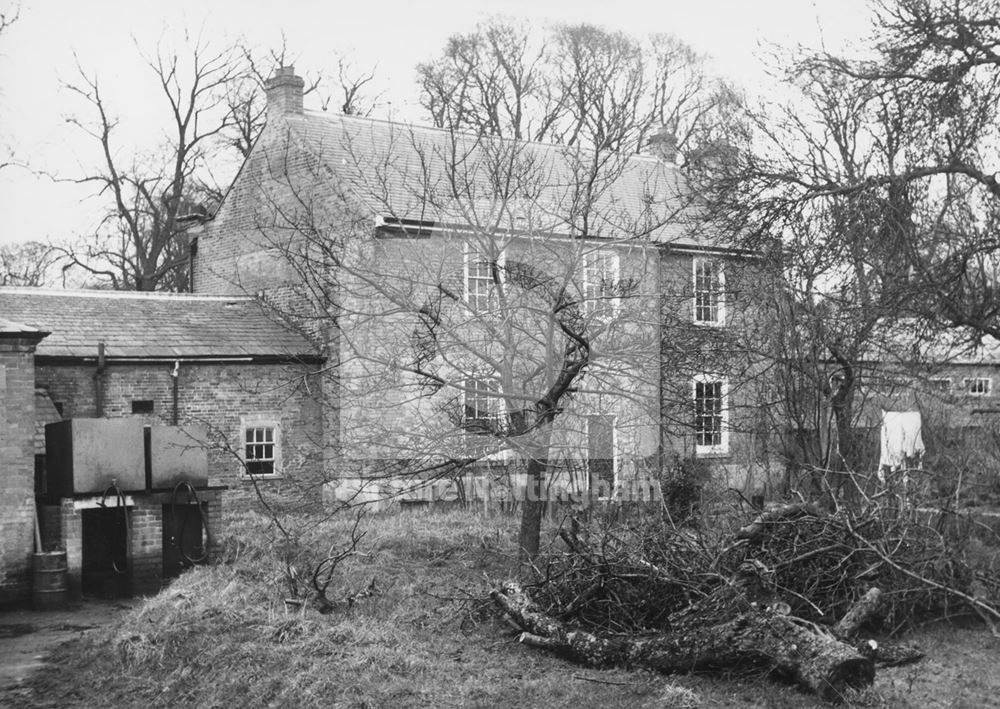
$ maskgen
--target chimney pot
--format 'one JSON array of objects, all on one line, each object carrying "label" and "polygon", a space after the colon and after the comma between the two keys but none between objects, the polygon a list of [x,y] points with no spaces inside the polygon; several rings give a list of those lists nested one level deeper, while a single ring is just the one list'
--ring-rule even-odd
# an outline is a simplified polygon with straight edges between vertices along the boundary
[{"label": "chimney pot", "polygon": [[303,94],[305,82],[302,78],[296,75],[293,66],[281,66],[276,69],[274,73],[265,83],[265,88],[267,103],[267,116],[269,120],[284,115],[301,115],[303,111]]},{"label": "chimney pot", "polygon": [[651,136],[647,142],[647,149],[648,153],[671,165],[676,164],[679,153],[678,148],[678,141],[676,136],[672,130],[666,127],[662,127]]}]

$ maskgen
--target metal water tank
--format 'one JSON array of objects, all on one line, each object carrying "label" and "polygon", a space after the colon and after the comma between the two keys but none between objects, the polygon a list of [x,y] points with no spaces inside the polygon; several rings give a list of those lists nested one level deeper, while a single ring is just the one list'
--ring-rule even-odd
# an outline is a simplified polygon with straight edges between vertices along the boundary
[{"label": "metal water tank", "polygon": [[143,422],[139,419],[96,419],[76,418],[48,424],[45,428],[47,481],[47,492],[52,497],[68,497],[77,494],[102,494],[115,482],[122,491],[141,491],[145,489],[145,460],[143,440]]},{"label": "metal water tank", "polygon": [[183,425],[181,426],[152,426],[149,430],[149,461],[151,477],[150,486],[153,490],[174,488],[179,482],[185,481],[196,487],[205,487],[208,483],[208,473],[207,454],[205,446],[208,436],[206,427],[197,425]]}]

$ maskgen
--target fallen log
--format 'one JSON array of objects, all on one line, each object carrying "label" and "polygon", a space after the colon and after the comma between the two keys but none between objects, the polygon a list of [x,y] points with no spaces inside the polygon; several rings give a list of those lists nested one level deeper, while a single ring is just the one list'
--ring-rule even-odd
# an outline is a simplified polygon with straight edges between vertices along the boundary
[{"label": "fallen log", "polygon": [[825,516],[816,506],[810,503],[791,503],[761,513],[749,524],[738,530],[735,536],[737,540],[752,542],[760,538],[771,525],[790,522],[806,517],[819,518]]},{"label": "fallen log", "polygon": [[522,631],[520,642],[551,650],[576,662],[594,667],[620,666],[643,667],[664,673],[733,669],[760,669],[777,672],[830,701],[842,701],[846,689],[867,687],[874,679],[874,661],[812,623],[752,607],[723,622],[703,625],[686,625],[681,629],[651,636],[607,637],[572,628],[541,611],[516,582],[509,581],[491,592],[492,599]]},{"label": "fallen log", "polygon": [[866,592],[847,612],[833,628],[834,634],[838,637],[845,639],[853,637],[863,625],[878,615],[882,608],[883,596],[880,589],[873,587]]},{"label": "fallen log", "polygon": [[873,639],[856,639],[855,637],[862,626],[877,617],[883,609],[883,595],[880,589],[873,587],[858,600],[832,629],[835,636],[845,642],[853,644],[861,654],[870,657],[879,667],[895,666],[916,662],[924,657],[923,651],[912,645],[891,641],[877,641]]}]

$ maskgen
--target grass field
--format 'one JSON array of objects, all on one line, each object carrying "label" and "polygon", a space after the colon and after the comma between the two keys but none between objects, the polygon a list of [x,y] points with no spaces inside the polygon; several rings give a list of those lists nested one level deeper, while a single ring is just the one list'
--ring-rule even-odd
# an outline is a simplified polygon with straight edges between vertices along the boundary
[{"label": "grass field", "polygon": [[[231,521],[225,563],[188,572],[163,592],[140,603],[112,626],[60,647],[54,659],[56,669],[39,675],[5,702],[28,707],[494,707],[805,707],[824,706],[812,697],[763,677],[667,677],[643,672],[590,670],[514,642],[514,632],[479,603],[490,580],[502,578],[514,570],[514,519],[455,511],[408,513],[372,518],[358,555],[342,563],[328,596],[340,600],[329,614],[286,605],[288,569],[278,557],[291,558],[269,533],[267,518],[247,514]],[[849,702],[860,707],[984,707],[1000,705],[1000,641],[982,630],[940,627],[921,631],[907,639],[924,647],[929,657],[917,665],[879,671],[875,686]],[[310,531],[307,542],[315,548],[342,543],[349,536],[350,522],[341,518]]]}]

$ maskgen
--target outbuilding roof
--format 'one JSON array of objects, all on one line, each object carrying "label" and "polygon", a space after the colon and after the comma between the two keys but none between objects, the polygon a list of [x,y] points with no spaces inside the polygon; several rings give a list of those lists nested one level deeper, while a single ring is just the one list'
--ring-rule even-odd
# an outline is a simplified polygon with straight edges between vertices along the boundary
[{"label": "outbuilding roof", "polygon": [[7,334],[41,334],[39,330],[19,322],[17,322],[0,317],[0,333]]},{"label": "outbuilding roof", "polygon": [[100,342],[105,343],[105,356],[112,359],[211,358],[234,359],[254,358],[315,360],[320,358],[318,349],[303,336],[280,322],[251,297],[217,296],[89,290],[56,290],[16,287],[0,287],[0,327],[6,321],[52,333],[37,346],[36,355],[42,357],[95,358]]}]

